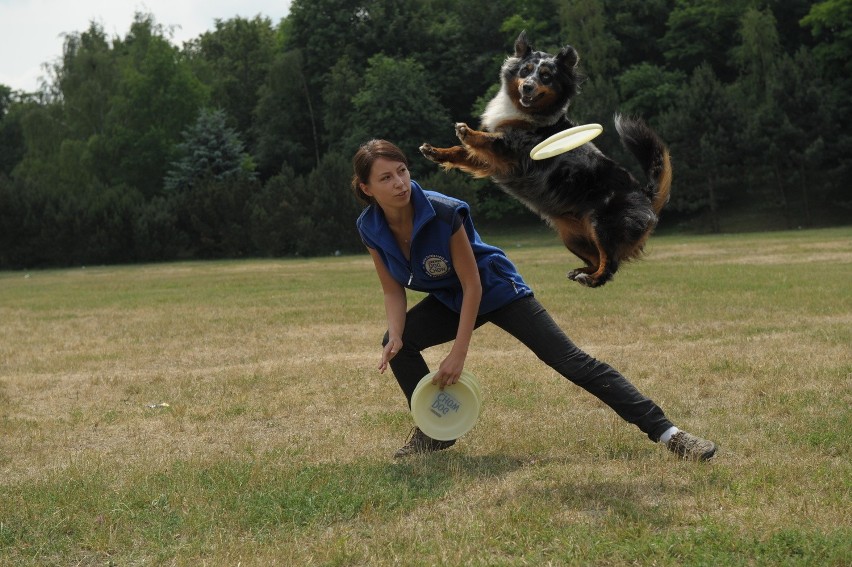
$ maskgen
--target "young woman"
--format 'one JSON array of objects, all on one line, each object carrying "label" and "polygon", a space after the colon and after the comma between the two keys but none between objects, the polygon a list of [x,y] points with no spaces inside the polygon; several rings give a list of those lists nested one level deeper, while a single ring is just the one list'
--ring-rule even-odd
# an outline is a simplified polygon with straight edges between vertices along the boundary
[{"label": "young woman", "polygon": [[[389,365],[410,405],[415,386],[429,371],[421,351],[454,340],[450,353],[442,360],[432,382],[442,387],[459,381],[474,329],[491,322],[515,337],[549,366],[608,405],[619,416],[684,459],[707,460],[717,452],[715,444],[680,430],[669,421],[660,407],[646,397],[615,369],[580,350],[554,322],[502,250],[484,243],[474,228],[467,203],[436,192],[424,190],[410,178],[407,158],[399,148],[386,140],[372,140],[363,145],[354,155],[352,188],[357,198],[367,205],[357,221],[358,230],[373,260],[383,290],[388,329],[384,337],[379,371],[383,374]],[[433,440],[415,427],[407,443],[395,453],[395,457],[446,449],[456,442]],[[429,293],[408,311],[405,288]]]}]

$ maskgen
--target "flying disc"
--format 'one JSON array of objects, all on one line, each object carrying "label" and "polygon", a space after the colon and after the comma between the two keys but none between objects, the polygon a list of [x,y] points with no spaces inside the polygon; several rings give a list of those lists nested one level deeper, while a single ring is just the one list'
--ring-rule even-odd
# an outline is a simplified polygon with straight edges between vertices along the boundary
[{"label": "flying disc", "polygon": [[598,136],[602,131],[602,126],[599,124],[587,124],[570,128],[557,133],[547,138],[532,149],[529,156],[534,160],[540,160],[550,158],[578,147],[588,142]]},{"label": "flying disc", "polygon": [[411,412],[417,426],[428,436],[439,441],[447,441],[457,439],[472,429],[478,418],[481,405],[481,391],[477,380],[469,371],[463,371],[458,382],[442,389],[432,383],[435,372],[429,373],[420,380],[412,395],[411,402]]}]

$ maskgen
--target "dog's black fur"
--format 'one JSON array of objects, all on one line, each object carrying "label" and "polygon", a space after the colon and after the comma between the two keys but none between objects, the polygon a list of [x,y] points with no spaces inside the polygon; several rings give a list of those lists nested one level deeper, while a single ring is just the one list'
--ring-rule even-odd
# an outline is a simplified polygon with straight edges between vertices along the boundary
[{"label": "dog's black fur", "polygon": [[591,142],[549,159],[531,160],[530,150],[549,136],[576,125],[566,117],[566,111],[582,80],[577,68],[579,57],[574,47],[566,46],[555,55],[534,50],[523,31],[515,42],[515,55],[507,58],[501,70],[501,89],[482,115],[482,131],[473,130],[463,123],[456,124],[456,134],[463,145],[437,149],[426,143],[420,149],[424,156],[448,169],[457,168],[479,177],[491,177],[497,185],[545,219],[559,234],[567,248],[585,262],[585,266],[568,273],[569,278],[590,287],[603,285],[612,278],[622,262],[639,257],[647,239],[656,225],[659,212],[668,201],[672,175],[668,149],[656,134],[640,120],[615,115],[615,126],[624,145],[640,162],[651,182],[643,186],[625,169],[606,156]]}]

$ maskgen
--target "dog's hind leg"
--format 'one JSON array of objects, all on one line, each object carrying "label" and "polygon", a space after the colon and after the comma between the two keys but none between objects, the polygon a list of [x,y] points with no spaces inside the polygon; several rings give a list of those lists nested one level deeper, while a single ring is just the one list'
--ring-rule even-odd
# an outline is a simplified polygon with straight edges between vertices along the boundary
[{"label": "dog's hind leg", "polygon": [[618,267],[619,262],[617,257],[609,248],[598,233],[596,221],[590,215],[580,221],[585,230],[585,235],[593,245],[596,251],[596,262],[587,267],[572,271],[568,276],[572,280],[588,287],[600,287],[612,279]]},{"label": "dog's hind leg", "polygon": [[600,263],[600,256],[598,246],[588,235],[586,223],[574,216],[565,216],[560,218],[548,219],[559,235],[563,243],[569,251],[585,262],[586,266],[572,270],[567,274],[568,279],[582,283],[590,275],[596,272]]}]

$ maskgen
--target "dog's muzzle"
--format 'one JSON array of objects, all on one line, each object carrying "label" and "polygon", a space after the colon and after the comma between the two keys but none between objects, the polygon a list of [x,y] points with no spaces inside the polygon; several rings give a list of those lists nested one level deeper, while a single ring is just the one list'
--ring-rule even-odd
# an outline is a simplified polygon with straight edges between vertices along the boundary
[{"label": "dog's muzzle", "polygon": [[520,101],[522,105],[528,107],[538,100],[544,93],[537,93],[537,84],[533,81],[527,80],[520,85]]}]

